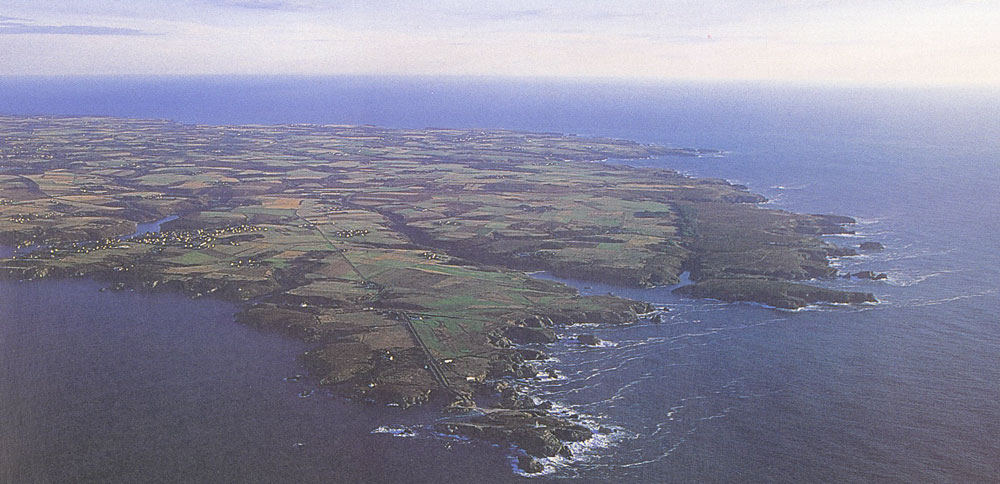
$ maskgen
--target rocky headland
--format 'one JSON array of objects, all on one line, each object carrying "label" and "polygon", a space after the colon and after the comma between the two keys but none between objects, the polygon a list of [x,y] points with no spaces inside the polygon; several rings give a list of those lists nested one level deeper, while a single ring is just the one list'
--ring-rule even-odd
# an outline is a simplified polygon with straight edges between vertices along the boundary
[{"label": "rocky headland", "polygon": [[[316,382],[362,400],[406,406],[433,403],[454,415],[439,431],[517,445],[525,470],[538,471],[536,458],[569,454],[567,443],[589,439],[592,431],[527,396],[523,390],[539,371],[530,362],[545,359],[544,345],[555,340],[557,326],[572,323],[631,324],[655,311],[648,304],[610,296],[582,296],[567,286],[530,277],[526,272],[544,270],[562,277],[636,287],[677,284],[685,271],[693,283],[675,291],[689,297],[756,302],[788,310],[816,303],[873,303],[871,293],[824,289],[809,282],[838,275],[828,260],[857,253],[821,240],[822,234],[849,233],[853,220],[843,216],[799,214],[758,206],[765,198],[723,180],[691,178],[673,171],[606,164],[600,160],[699,155],[699,150],[665,148],[612,139],[500,130],[398,130],[364,126],[194,126],[162,121],[88,117],[0,117],[0,243],[18,248],[16,256],[0,261],[0,275],[11,278],[88,277],[108,281],[111,288],[173,291],[240,302],[239,322],[297,335],[313,346],[302,358]],[[178,214],[157,233],[128,238],[139,223],[159,219]],[[580,337],[580,345],[600,344],[595,338]]]}]

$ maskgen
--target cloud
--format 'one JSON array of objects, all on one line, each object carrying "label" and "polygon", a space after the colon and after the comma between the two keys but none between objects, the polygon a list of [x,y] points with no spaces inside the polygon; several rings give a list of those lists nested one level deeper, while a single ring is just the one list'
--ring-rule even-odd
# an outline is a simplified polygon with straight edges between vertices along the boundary
[{"label": "cloud", "polygon": [[302,0],[204,0],[202,2],[213,6],[235,8],[251,10],[290,11],[295,11],[312,8],[316,6],[313,2]]},{"label": "cloud", "polygon": [[141,30],[130,28],[84,25],[43,25],[35,24],[26,19],[0,16],[0,35],[37,34],[64,35],[111,36],[135,36],[156,35]]},{"label": "cloud", "polygon": [[493,10],[485,9],[458,11],[454,12],[455,16],[463,18],[484,21],[514,21],[526,19],[533,19],[545,17],[551,14],[551,10],[548,9],[537,8],[533,9],[515,9]]}]

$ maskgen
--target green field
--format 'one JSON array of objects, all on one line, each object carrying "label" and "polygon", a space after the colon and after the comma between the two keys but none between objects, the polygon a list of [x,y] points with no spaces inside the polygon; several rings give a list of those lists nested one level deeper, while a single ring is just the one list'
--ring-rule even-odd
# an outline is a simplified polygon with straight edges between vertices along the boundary
[{"label": "green field", "polygon": [[[840,230],[844,220],[758,208],[763,198],[721,180],[690,178],[675,172],[605,164],[599,160],[689,155],[693,152],[610,139],[502,130],[396,130],[365,126],[193,126],[164,121],[75,117],[0,117],[0,153],[6,170],[0,178],[0,244],[52,246],[45,251],[0,261],[0,274],[17,278],[91,276],[130,287],[179,291],[195,297],[218,297],[242,303],[240,320],[298,335],[317,346],[305,357],[318,377],[364,395],[407,404],[424,402],[436,391],[468,400],[486,379],[520,364],[509,337],[550,337],[539,321],[628,323],[650,307],[614,297],[581,297],[565,286],[529,278],[523,271],[545,270],[566,277],[634,287],[674,284],[685,270],[700,284],[691,294],[728,300],[762,300],[795,306],[811,298],[844,299],[843,294],[826,293],[792,282],[835,274],[826,258],[838,249],[815,236]],[[180,216],[141,241],[122,241],[138,224],[171,216]]]}]

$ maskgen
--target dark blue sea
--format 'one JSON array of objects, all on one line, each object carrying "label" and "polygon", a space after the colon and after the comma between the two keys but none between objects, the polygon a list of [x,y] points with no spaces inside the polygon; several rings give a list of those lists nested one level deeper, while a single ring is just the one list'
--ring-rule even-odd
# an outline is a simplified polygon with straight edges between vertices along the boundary
[{"label": "dark blue sea", "polygon": [[[872,270],[889,274],[888,281],[835,280],[819,284],[874,292],[881,303],[864,307],[818,307],[792,312],[752,305],[678,299],[665,288],[643,291],[574,282],[584,293],[616,293],[669,307],[664,322],[620,327],[568,327],[563,334],[594,333],[608,343],[590,350],[559,342],[550,351],[559,377],[538,383],[536,394],[615,432],[575,448],[577,460],[550,460],[540,481],[575,478],[583,482],[924,482],[957,483],[997,482],[1000,465],[1000,90],[854,88],[779,84],[684,84],[436,78],[240,78],[0,78],[0,113],[126,116],[208,124],[267,123],[351,123],[401,127],[498,127],[610,136],[669,145],[723,150],[722,157],[653,159],[637,163],[737,181],[770,198],[769,207],[799,212],[843,214],[858,218],[857,234],[828,239],[845,247],[876,240],[887,250],[835,261],[842,271]],[[530,482],[513,471],[507,448],[437,437],[425,427],[438,417],[434,412],[371,407],[317,391],[305,398],[312,383],[287,378],[303,371],[296,357],[306,345],[283,336],[256,331],[232,322],[233,305],[166,294],[98,292],[99,283],[83,281],[0,282],[0,482],[49,482]]]}]

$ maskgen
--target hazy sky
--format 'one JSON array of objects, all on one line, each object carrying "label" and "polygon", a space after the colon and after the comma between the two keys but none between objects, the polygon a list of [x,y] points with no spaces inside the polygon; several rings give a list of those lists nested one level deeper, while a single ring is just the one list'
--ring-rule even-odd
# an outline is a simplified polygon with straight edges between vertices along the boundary
[{"label": "hazy sky", "polygon": [[878,84],[1000,84],[1000,1],[869,0],[731,1],[710,0],[518,1],[191,0],[0,0],[0,74],[434,74],[687,79],[761,79]]}]

